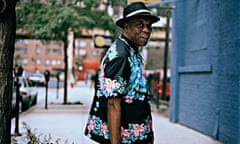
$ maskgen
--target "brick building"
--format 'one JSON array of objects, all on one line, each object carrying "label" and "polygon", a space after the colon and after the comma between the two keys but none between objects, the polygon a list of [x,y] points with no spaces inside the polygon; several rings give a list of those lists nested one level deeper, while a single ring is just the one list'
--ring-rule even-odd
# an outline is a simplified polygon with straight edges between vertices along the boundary
[{"label": "brick building", "polygon": [[[63,42],[59,41],[45,41],[30,39],[23,39],[21,40],[17,40],[15,44],[14,63],[17,64],[22,64],[26,72],[35,72],[37,71],[42,73],[46,70],[50,70],[51,74],[55,74],[59,71],[63,71],[65,66],[64,61],[64,53]],[[94,47],[94,43],[92,37],[85,37],[83,38],[76,38],[75,41],[75,46],[72,52],[73,54],[73,66],[76,70],[80,67],[83,66],[84,62],[88,61],[88,68],[85,64],[83,68],[87,68],[83,70],[86,72],[92,74],[95,70],[99,63],[99,62],[103,49],[98,49]],[[93,64],[92,66],[89,66],[90,61],[90,65]]]},{"label": "brick building", "polygon": [[22,64],[24,68],[25,71],[30,72],[34,72],[38,71],[43,73],[44,71],[48,69],[52,72],[55,70],[64,68],[64,54],[63,43],[59,41],[45,41],[30,39],[23,39],[19,40],[16,40],[15,44],[14,63],[17,64]]}]

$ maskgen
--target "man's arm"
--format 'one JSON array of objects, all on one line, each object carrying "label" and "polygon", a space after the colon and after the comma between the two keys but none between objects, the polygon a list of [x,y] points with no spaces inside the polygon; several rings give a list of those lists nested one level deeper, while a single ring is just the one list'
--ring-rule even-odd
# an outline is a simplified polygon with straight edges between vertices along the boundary
[{"label": "man's arm", "polygon": [[111,144],[120,144],[121,136],[121,98],[115,97],[113,97],[108,99],[108,125],[110,133],[110,138]]}]

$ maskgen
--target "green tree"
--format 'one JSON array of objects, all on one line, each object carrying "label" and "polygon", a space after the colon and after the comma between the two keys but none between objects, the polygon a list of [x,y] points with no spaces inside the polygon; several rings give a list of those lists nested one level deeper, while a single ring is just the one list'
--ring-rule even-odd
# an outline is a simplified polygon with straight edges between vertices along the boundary
[{"label": "green tree", "polygon": [[99,10],[98,7],[102,4],[108,6],[112,6],[116,4],[121,4],[114,0],[104,3],[100,0],[101,1],[89,0],[49,0],[44,3],[38,0],[26,0],[21,2],[16,6],[17,20],[17,34],[18,38],[31,38],[49,40],[60,40],[64,42],[64,58],[65,66],[64,95],[64,104],[68,103],[67,102],[67,77],[68,73],[67,50],[68,43],[67,38],[69,31],[73,31],[75,36],[81,36],[82,30],[86,30],[92,29],[97,27],[104,30],[109,31],[115,35],[119,30],[115,25],[112,18],[108,14],[107,10]]},{"label": "green tree", "polygon": [[13,71],[13,63],[14,47],[15,39],[16,19],[15,10],[16,0],[0,0],[0,56],[0,109],[0,143],[3,144],[10,144],[11,134],[11,119],[10,115],[11,111],[12,87],[13,77],[12,79]]}]

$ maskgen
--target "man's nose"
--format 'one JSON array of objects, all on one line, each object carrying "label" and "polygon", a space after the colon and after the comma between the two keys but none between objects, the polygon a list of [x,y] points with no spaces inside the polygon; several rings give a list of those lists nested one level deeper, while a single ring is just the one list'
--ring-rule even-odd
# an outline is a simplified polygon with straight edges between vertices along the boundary
[{"label": "man's nose", "polygon": [[143,31],[147,32],[151,32],[152,30],[152,29],[151,25],[147,24],[144,24],[143,27]]}]

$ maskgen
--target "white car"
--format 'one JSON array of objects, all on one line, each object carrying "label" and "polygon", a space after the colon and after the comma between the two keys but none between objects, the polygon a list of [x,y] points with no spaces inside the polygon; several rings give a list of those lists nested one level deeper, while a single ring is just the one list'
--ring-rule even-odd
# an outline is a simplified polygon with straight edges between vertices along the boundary
[{"label": "white car", "polygon": [[33,85],[38,86],[45,86],[46,82],[44,75],[40,73],[27,73],[25,77],[27,77],[25,78],[33,84]]},{"label": "white car", "polygon": [[[19,90],[20,94],[19,105],[19,110],[20,112],[25,111],[32,106],[36,104],[37,104],[37,100],[38,92],[36,88],[37,87],[31,86],[31,82],[27,81],[25,78],[21,77],[19,77],[19,83],[20,85]],[[12,100],[12,118],[16,113],[16,84],[14,80]]]}]

